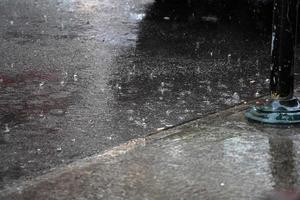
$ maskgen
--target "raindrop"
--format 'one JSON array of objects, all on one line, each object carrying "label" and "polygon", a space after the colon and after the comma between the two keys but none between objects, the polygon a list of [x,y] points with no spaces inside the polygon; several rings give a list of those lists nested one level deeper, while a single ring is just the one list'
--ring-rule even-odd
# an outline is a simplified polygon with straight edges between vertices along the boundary
[{"label": "raindrop", "polygon": [[64,86],[65,82],[64,80],[60,82],[61,86]]},{"label": "raindrop", "polygon": [[57,153],[58,152],[61,152],[63,150],[61,149],[63,148],[60,147],[56,148]]},{"label": "raindrop", "polygon": [[127,110],[128,115],[129,114],[133,114],[134,112],[134,110]]},{"label": "raindrop", "polygon": [[215,16],[204,16],[201,18],[203,21],[216,23],[218,20],[219,19]]},{"label": "raindrop", "polygon": [[6,122],[5,127],[4,133],[9,133],[10,131],[10,129],[7,123]]},{"label": "raindrop", "polygon": [[74,73],[73,78],[75,82],[78,81],[78,76],[79,75],[75,74]]},{"label": "raindrop", "polygon": [[42,90],[45,83],[44,81],[40,83],[39,86],[40,90],[41,88]]},{"label": "raindrop", "polygon": [[178,119],[180,120],[184,120],[186,118],[183,116],[179,116]]},{"label": "raindrop", "polygon": [[227,62],[230,63],[231,63],[231,54],[228,54],[227,58]]},{"label": "raindrop", "polygon": [[44,17],[45,22],[48,22],[47,15],[42,16]]},{"label": "raindrop", "polygon": [[65,113],[64,110],[60,109],[52,109],[50,112],[50,114],[56,116],[60,116],[64,114]]},{"label": "raindrop", "polygon": [[210,101],[206,100],[204,100],[203,103],[207,105],[210,105],[211,104]]},{"label": "raindrop", "polygon": [[10,21],[10,24],[13,25],[14,23],[14,21]]},{"label": "raindrop", "polygon": [[241,58],[238,58],[237,63],[238,66],[241,66]]},{"label": "raindrop", "polygon": [[112,140],[112,136],[108,136],[107,138],[108,140]]},{"label": "raindrop", "polygon": [[145,16],[145,14],[143,13],[138,14],[136,13],[130,13],[130,19],[138,21],[142,20]]},{"label": "raindrop", "polygon": [[195,50],[197,51],[200,47],[200,43],[198,42],[196,42],[196,45]]},{"label": "raindrop", "polygon": [[160,86],[159,90],[162,96],[163,95],[164,95],[165,92],[169,90],[168,89],[161,87]]},{"label": "raindrop", "polygon": [[227,89],[228,87],[227,86],[223,84],[219,81],[217,86],[218,88],[222,88]]},{"label": "raindrop", "polygon": [[221,183],[220,186],[222,186],[222,187],[226,185],[223,183]]},{"label": "raindrop", "polygon": [[170,20],[170,17],[167,17],[167,16],[162,19],[166,20]]},{"label": "raindrop", "polygon": [[191,111],[187,109],[184,110],[185,113],[189,113]]},{"label": "raindrop", "polygon": [[148,127],[147,126],[147,125],[144,120],[144,119],[141,121],[135,120],[135,122],[134,120],[135,124],[144,128]]},{"label": "raindrop", "polygon": [[212,88],[209,86],[207,86],[208,93],[209,91],[211,93],[212,92]]},{"label": "raindrop", "polygon": [[43,111],[41,111],[41,113],[39,115],[40,118],[43,118],[44,116]]},{"label": "raindrop", "polygon": [[259,97],[260,95],[261,94],[257,91],[255,94],[255,97]]},{"label": "raindrop", "polygon": [[252,84],[256,82],[255,80],[251,80],[250,83]]},{"label": "raindrop", "polygon": [[213,56],[213,52],[211,50],[210,54],[211,58]]},{"label": "raindrop", "polygon": [[37,148],[39,149],[36,150],[39,155],[41,153],[41,149]]},{"label": "raindrop", "polygon": [[166,113],[167,116],[171,116],[169,115],[174,111],[170,110],[167,110]]},{"label": "raindrop", "polygon": [[266,79],[265,82],[265,84],[270,84],[270,79]]},{"label": "raindrop", "polygon": [[74,138],[70,140],[73,142],[75,142],[77,140]]},{"label": "raindrop", "polygon": [[151,80],[153,80],[154,76],[152,71],[150,74],[151,75],[149,75]]},{"label": "raindrop", "polygon": [[233,92],[235,93],[233,94],[232,98],[235,104],[236,103],[240,102],[240,97],[237,92]]},{"label": "raindrop", "polygon": [[123,88],[117,83],[115,87],[120,90]]}]

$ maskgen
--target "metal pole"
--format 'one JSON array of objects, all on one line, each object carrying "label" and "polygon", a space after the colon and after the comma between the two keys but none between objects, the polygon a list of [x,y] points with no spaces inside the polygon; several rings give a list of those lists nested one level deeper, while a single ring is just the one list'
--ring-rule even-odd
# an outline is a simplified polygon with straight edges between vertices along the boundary
[{"label": "metal pole", "polygon": [[270,83],[271,95],[272,99],[279,99],[284,100],[293,98],[294,80],[294,60],[296,40],[297,20],[296,7],[297,9],[297,0],[274,0],[273,19],[272,47],[271,81]]},{"label": "metal pole", "polygon": [[294,97],[294,64],[296,43],[299,0],[274,0],[273,18],[272,45],[271,53],[272,55],[270,87],[271,93],[271,102],[265,105],[249,109],[246,113],[246,117],[249,119],[264,123],[285,124],[300,123],[300,103],[298,99]]}]

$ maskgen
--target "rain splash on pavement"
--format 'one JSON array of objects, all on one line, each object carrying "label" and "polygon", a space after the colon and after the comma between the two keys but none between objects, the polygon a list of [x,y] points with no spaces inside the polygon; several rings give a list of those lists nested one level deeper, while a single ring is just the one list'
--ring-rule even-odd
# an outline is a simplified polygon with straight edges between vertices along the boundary
[{"label": "rain splash on pavement", "polygon": [[[248,13],[253,11],[250,7],[238,5],[234,8],[220,5],[208,4],[210,9],[201,10],[202,5],[194,5],[192,12],[188,4],[181,0],[173,4],[167,2],[147,0],[100,0],[0,0],[0,7],[0,53],[0,111],[0,150],[1,154],[0,173],[0,187],[22,178],[35,176],[55,167],[96,153],[126,141],[214,112],[242,103],[266,93],[269,82],[268,77],[270,44],[268,30],[265,30],[264,18],[269,19],[270,15],[253,18]],[[224,9],[221,16],[219,9]]]}]

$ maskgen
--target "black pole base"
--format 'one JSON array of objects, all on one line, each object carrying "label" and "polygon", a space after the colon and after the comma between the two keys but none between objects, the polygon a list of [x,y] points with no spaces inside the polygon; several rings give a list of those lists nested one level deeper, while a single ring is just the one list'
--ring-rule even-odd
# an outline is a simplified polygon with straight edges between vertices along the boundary
[{"label": "black pole base", "polygon": [[265,105],[252,107],[245,113],[245,117],[250,120],[262,123],[273,124],[293,124],[300,123],[300,103],[299,99],[295,98],[293,98],[289,100],[273,100]]}]

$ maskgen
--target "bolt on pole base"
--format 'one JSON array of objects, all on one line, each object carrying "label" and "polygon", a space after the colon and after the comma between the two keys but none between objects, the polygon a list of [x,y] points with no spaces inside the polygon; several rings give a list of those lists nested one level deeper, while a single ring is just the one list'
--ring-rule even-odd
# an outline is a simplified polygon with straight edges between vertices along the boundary
[{"label": "bolt on pole base", "polygon": [[246,118],[258,122],[270,124],[293,124],[300,123],[300,100],[296,98],[293,98],[289,100],[273,100],[267,104],[260,106],[256,106],[249,109],[245,114]]}]

